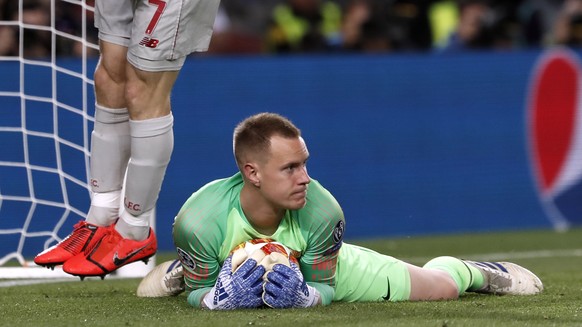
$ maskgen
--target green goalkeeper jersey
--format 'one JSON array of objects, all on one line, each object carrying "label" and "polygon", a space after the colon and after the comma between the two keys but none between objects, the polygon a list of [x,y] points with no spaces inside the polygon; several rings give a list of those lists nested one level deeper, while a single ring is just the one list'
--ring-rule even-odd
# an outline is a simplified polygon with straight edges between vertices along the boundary
[{"label": "green goalkeeper jersey", "polygon": [[186,286],[189,292],[212,287],[215,283],[222,264],[234,247],[248,240],[260,238],[268,238],[284,244],[296,254],[305,280],[322,292],[325,304],[332,300],[353,301],[369,301],[380,300],[387,295],[388,287],[386,277],[373,279],[366,270],[376,266],[379,254],[356,246],[343,243],[345,222],[341,207],[332,195],[313,178],[308,186],[306,206],[298,210],[288,210],[274,234],[264,235],[255,230],[244,215],[240,202],[240,194],[243,184],[242,174],[238,173],[229,178],[217,180],[207,184],[193,194],[185,203],[176,217],[173,230],[173,236],[177,251],[183,266]]}]

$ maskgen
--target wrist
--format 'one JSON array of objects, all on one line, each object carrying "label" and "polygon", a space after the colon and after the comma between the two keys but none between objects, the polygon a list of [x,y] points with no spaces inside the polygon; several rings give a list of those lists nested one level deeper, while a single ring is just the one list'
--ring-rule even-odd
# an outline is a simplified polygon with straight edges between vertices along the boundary
[{"label": "wrist", "polygon": [[212,310],[216,309],[217,306],[214,303],[215,288],[213,287],[210,291],[203,296],[200,302],[200,308],[202,308]]},{"label": "wrist", "polygon": [[313,287],[308,285],[307,286],[307,287],[309,291],[309,295],[308,300],[306,303],[305,307],[311,307],[322,304],[321,303],[321,295],[319,291]]},{"label": "wrist", "polygon": [[326,284],[319,283],[313,282],[306,283],[316,289],[319,293],[320,297],[319,301],[321,305],[326,306],[331,304],[335,295],[335,290],[330,286]]},{"label": "wrist", "polygon": [[212,287],[205,287],[197,289],[196,289],[190,292],[188,295],[187,301],[191,306],[196,307],[201,307],[201,304],[203,299],[212,289]]}]

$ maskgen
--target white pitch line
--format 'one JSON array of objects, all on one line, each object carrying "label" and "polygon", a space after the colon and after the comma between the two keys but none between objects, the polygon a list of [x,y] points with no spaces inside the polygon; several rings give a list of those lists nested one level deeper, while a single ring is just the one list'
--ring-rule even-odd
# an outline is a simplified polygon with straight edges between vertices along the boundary
[{"label": "white pitch line", "polygon": [[55,283],[68,281],[72,281],[72,280],[68,278],[64,279],[61,278],[57,279],[45,279],[23,280],[9,280],[1,282],[0,283],[0,288],[7,287],[19,286],[30,285],[38,284],[51,283]]},{"label": "white pitch line", "polygon": [[[455,257],[471,260],[482,261],[494,261],[518,259],[530,259],[554,257],[582,257],[582,249],[557,249],[555,250],[547,250],[525,251],[516,251],[504,252],[486,253],[462,255],[455,255]],[[407,261],[421,262],[430,260],[434,257],[413,257],[403,260]]]},{"label": "white pitch line", "polygon": [[[0,284],[0,288],[6,287],[23,286],[28,285],[43,284],[65,282],[80,282],[79,277],[73,276],[64,278],[60,277],[61,278],[48,278],[44,277],[39,279],[17,279],[1,281]],[[125,278],[114,275],[109,275],[105,280],[111,280]],[[98,280],[101,278],[97,276],[91,276],[84,279],[87,280]]]},{"label": "white pitch line", "polygon": [[[486,253],[467,255],[459,255],[455,257],[473,260],[486,261],[494,261],[518,259],[529,259],[555,257],[582,257],[582,249],[560,249],[556,250],[519,251]],[[39,279],[9,280],[0,282],[0,288],[47,283],[52,283],[79,280],[72,278],[68,278],[48,279],[45,278]],[[415,262],[425,262],[433,258],[431,257],[415,257],[404,259],[404,261]],[[120,277],[112,277],[116,279]]]}]

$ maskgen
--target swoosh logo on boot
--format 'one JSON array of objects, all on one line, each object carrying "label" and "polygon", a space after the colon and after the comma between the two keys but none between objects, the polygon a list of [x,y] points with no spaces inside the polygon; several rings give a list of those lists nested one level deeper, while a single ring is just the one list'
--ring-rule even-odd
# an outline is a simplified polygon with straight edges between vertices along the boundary
[{"label": "swoosh logo on boot", "polygon": [[148,244],[131,252],[126,256],[122,258],[119,258],[117,252],[114,253],[113,259],[113,263],[117,266],[121,266],[131,259],[141,251],[150,245]]}]

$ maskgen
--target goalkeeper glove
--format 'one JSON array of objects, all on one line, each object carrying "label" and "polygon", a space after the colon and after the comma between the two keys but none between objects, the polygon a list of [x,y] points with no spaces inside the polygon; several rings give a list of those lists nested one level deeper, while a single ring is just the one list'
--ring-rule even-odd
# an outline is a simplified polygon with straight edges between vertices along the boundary
[{"label": "goalkeeper glove", "polygon": [[252,259],[248,259],[234,272],[232,272],[232,254],[225,260],[220,272],[215,285],[208,294],[204,297],[203,302],[206,307],[212,310],[226,310],[244,308],[255,308],[263,305],[261,296],[262,292],[262,277],[265,272],[265,268],[257,264],[256,260]]},{"label": "goalkeeper glove", "polygon": [[306,284],[302,274],[297,264],[291,262],[291,267],[281,264],[277,264],[273,266],[273,270],[267,273],[266,277],[266,281],[263,286],[263,292],[262,299],[265,304],[273,308],[299,308],[315,306],[319,303],[320,294],[316,289]]}]

